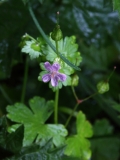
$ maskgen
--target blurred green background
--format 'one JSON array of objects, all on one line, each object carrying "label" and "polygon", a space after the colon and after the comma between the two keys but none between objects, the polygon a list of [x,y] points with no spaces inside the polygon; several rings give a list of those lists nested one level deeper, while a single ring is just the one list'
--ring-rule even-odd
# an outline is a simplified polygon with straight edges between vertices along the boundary
[{"label": "blurred green background", "polygon": [[[106,80],[116,65],[117,68],[109,81],[110,87],[110,91],[102,95],[98,95],[81,104],[78,109],[83,111],[86,115],[88,120],[93,124],[94,135],[91,141],[92,147],[92,160],[120,160],[120,121],[119,117],[120,111],[120,49],[120,23],[117,12],[113,11],[112,0],[44,0],[41,5],[37,0],[32,0],[33,8],[36,15],[43,29],[48,36],[53,29],[56,22],[56,12],[60,11],[60,24],[64,37],[74,35],[77,37],[77,42],[79,45],[79,50],[83,58],[81,65],[81,72],[76,72],[79,76],[79,84],[75,89],[77,94],[80,99],[84,98],[96,92],[96,84],[101,80]],[[29,14],[27,7],[23,4],[22,0],[9,0],[5,2],[0,1],[0,117],[6,113],[6,107],[10,102],[4,97],[4,92],[8,94],[12,102],[11,103],[19,102],[21,98],[25,61],[25,55],[21,51],[19,44],[23,35],[27,33],[35,38],[41,36]],[[44,97],[47,99],[54,99],[54,93],[48,88],[48,84],[44,84],[37,80],[40,70],[38,62],[36,61],[29,61],[29,69],[25,102],[27,104],[29,99],[36,95]],[[70,87],[65,87],[60,92],[59,106],[67,106],[72,109],[76,103]],[[64,123],[68,116],[60,112],[59,117],[59,122]],[[74,132],[75,119],[73,117],[69,130],[71,134]]]}]

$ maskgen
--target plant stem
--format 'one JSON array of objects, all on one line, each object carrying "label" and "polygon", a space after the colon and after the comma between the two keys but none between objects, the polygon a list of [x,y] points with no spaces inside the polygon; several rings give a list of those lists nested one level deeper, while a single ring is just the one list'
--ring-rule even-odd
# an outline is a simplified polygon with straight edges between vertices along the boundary
[{"label": "plant stem", "polygon": [[27,35],[28,37],[35,42],[37,42],[37,40],[33,38],[33,37],[28,34]]},{"label": "plant stem", "polygon": [[67,127],[69,123],[77,108],[79,104],[93,97],[97,94],[99,93],[97,92],[84,99],[80,100],[78,98],[73,87],[72,86],[73,93],[77,101],[77,102],[72,112],[68,118],[66,122],[65,127]]},{"label": "plant stem", "polygon": [[[59,87],[56,91],[55,96],[55,101],[54,114],[54,123],[57,124],[58,122],[58,106],[59,92]],[[58,55],[58,41],[55,41],[56,47],[56,52]]]},{"label": "plant stem", "polygon": [[0,90],[5,99],[7,100],[9,104],[12,104],[12,101],[3,88],[1,84],[0,86]]},{"label": "plant stem", "polygon": [[114,72],[116,68],[116,65],[113,70],[107,79],[107,81],[109,81]]},{"label": "plant stem", "polygon": [[[72,109],[65,107],[59,107],[59,111],[63,112],[69,115],[72,115],[70,114],[74,111]],[[75,118],[77,114],[77,112],[74,112],[73,115]]]},{"label": "plant stem", "polygon": [[80,103],[76,103],[76,104],[72,112],[67,120],[65,124],[65,127],[67,127],[71,119],[74,114],[74,113],[76,110],[79,104]]},{"label": "plant stem", "polygon": [[55,100],[54,113],[54,123],[57,124],[58,122],[58,105],[59,93],[59,89],[57,89],[55,95]]},{"label": "plant stem", "polygon": [[29,60],[28,56],[26,57],[25,66],[24,75],[23,84],[21,98],[21,102],[24,103],[26,90],[26,87],[28,75],[28,60]]},{"label": "plant stem", "polygon": [[99,93],[97,92],[95,92],[95,93],[89,96],[82,100],[82,102],[83,102],[93,97]]},{"label": "plant stem", "polygon": [[79,99],[78,98],[76,94],[75,90],[73,86],[71,86],[73,94],[77,102],[78,102]]},{"label": "plant stem", "polygon": [[58,41],[55,41],[56,47],[56,52],[59,57],[59,53],[58,55],[59,52],[58,47]]},{"label": "plant stem", "polygon": [[31,16],[37,28],[45,40],[56,53],[56,50],[52,43],[50,42],[43,30],[37,20],[32,9],[30,5],[29,4],[29,8],[28,8]]}]

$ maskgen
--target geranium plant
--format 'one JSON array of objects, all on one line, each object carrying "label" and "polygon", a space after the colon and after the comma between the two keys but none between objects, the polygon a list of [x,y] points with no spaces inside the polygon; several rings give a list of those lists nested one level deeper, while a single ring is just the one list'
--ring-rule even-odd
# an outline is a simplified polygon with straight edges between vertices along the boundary
[{"label": "geranium plant", "polygon": [[[78,106],[85,101],[94,96],[98,94],[102,94],[109,91],[109,80],[111,76],[116,68],[116,66],[113,71],[108,78],[104,82],[103,80],[98,83],[96,87],[96,92],[89,96],[82,99],[78,97],[74,87],[78,85],[79,81],[79,77],[76,73],[81,72],[80,66],[82,61],[82,55],[77,48],[79,47],[76,41],[76,36],[74,35],[64,37],[62,31],[60,27],[59,18],[59,12],[55,15],[57,15],[55,27],[48,36],[45,34],[38,21],[33,11],[32,5],[32,1],[27,0],[23,0],[24,3],[28,8],[30,14],[36,27],[39,31],[41,35],[36,38],[26,33],[22,36],[19,46],[23,55],[25,56],[26,62],[23,87],[21,101],[7,106],[7,115],[0,120],[0,127],[6,128],[0,132],[1,139],[0,144],[5,149],[9,151],[10,155],[5,159],[14,160],[44,160],[85,160],[90,160],[92,154],[91,150],[91,146],[89,138],[93,137],[93,131],[91,123],[87,119],[85,114],[81,110],[77,111]],[[36,95],[29,100],[28,104],[24,103],[26,89],[28,69],[28,62],[37,60],[40,69],[36,78],[41,84],[44,83],[49,88],[50,92],[55,94],[55,98],[51,100],[47,100],[43,97],[36,96]],[[65,106],[62,108],[63,112],[67,112],[69,115],[65,123],[60,124],[59,115],[59,97],[60,91],[63,87],[70,87],[73,95],[76,101],[76,103],[73,109],[69,109],[69,106]],[[76,131],[73,135],[69,131],[70,124],[72,116],[74,116],[76,120],[75,125]],[[13,123],[8,126],[7,122],[6,117]],[[41,4],[43,0],[39,0]]]}]

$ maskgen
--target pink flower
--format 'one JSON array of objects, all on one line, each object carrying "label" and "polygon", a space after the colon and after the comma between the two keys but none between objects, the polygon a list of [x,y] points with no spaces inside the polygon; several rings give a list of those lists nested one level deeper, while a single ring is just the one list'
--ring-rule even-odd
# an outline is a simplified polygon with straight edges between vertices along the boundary
[{"label": "pink flower", "polygon": [[52,66],[49,62],[45,62],[44,65],[45,69],[49,72],[48,73],[43,75],[42,77],[42,81],[45,82],[51,81],[51,85],[54,87],[56,87],[58,85],[58,81],[62,81],[62,82],[66,80],[67,76],[64,74],[58,72],[59,68],[60,70],[60,65],[58,63],[54,63]]}]

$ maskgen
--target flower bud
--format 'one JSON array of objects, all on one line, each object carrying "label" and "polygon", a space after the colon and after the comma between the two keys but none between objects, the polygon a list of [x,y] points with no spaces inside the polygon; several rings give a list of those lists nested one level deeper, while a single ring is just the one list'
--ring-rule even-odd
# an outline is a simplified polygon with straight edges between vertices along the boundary
[{"label": "flower bud", "polygon": [[31,46],[32,49],[36,51],[40,51],[41,49],[40,45],[36,43],[32,43]]},{"label": "flower bud", "polygon": [[29,39],[29,35],[26,33],[27,34],[23,35],[21,39],[24,40],[28,40]]},{"label": "flower bud", "polygon": [[51,34],[51,38],[55,41],[60,41],[63,37],[62,32],[60,28],[60,25],[57,24],[54,29],[52,33]]},{"label": "flower bud", "polygon": [[100,81],[97,85],[98,93],[102,94],[108,91],[109,89],[109,84],[106,80],[106,82],[104,81]]},{"label": "flower bud", "polygon": [[26,41],[29,40],[29,37],[27,33],[21,37],[21,42],[19,43],[19,47],[22,48],[26,45]]},{"label": "flower bud", "polygon": [[78,74],[77,76],[76,74],[72,76],[71,86],[72,85],[73,86],[77,86],[79,81],[79,79]]}]

